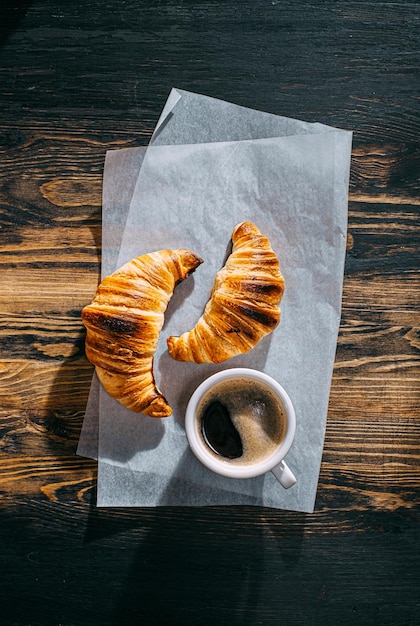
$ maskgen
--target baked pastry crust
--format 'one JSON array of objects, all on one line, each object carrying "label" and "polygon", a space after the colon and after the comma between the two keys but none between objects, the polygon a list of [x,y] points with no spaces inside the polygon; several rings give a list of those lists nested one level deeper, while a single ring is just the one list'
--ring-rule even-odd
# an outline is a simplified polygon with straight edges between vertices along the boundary
[{"label": "baked pastry crust", "polygon": [[86,356],[95,366],[98,377],[107,392],[129,409],[155,417],[167,417],[173,411],[155,383],[153,371],[153,361],[164,320],[164,314],[175,287],[202,263],[202,259],[188,249],[162,250],[136,257],[100,283],[92,303],[82,310],[82,320],[87,330],[86,341]]},{"label": "baked pastry crust", "polygon": [[267,237],[263,235],[253,223],[246,221],[237,225],[232,234],[233,249],[224,266],[217,274],[211,293],[203,314],[193,329],[177,337],[172,336],[167,339],[169,353],[175,360],[201,363],[219,363],[237,355],[247,353],[266,335],[272,332],[280,322],[280,303],[284,290],[284,280],[281,274],[279,261]]}]

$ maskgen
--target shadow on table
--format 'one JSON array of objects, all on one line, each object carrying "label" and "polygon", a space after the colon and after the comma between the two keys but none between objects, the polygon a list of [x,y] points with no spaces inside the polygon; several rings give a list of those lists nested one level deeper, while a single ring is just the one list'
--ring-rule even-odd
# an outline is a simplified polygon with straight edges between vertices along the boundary
[{"label": "shadow on table", "polygon": [[138,509],[129,513],[130,519],[118,518],[116,511],[95,510],[92,514],[91,541],[110,533],[112,517],[114,533],[123,533],[125,549],[133,552],[131,561],[123,578],[119,600],[109,620],[113,624],[122,623],[127,626],[142,623],[159,626],[173,626],[188,624],[228,624],[232,626],[243,626],[264,623],[264,610],[272,604],[272,594],[282,594],[282,582],[299,564],[304,533],[304,517],[292,513],[256,507],[159,507],[151,509]]},{"label": "shadow on table", "polygon": [[0,8],[0,46],[1,48],[8,38],[17,27],[33,4],[33,0],[2,0]]}]

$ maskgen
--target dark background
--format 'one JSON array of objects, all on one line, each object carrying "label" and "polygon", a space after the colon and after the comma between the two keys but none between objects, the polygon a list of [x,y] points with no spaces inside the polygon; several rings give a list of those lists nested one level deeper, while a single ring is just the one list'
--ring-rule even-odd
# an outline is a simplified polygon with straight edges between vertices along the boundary
[{"label": "dark background", "polygon": [[[321,625],[415,625],[419,623],[419,464],[418,165],[419,4],[415,2],[320,1],[316,3],[273,0],[163,0],[7,1],[0,8],[0,348],[0,538],[1,624],[22,626],[134,624]],[[329,124],[354,131],[349,204],[349,229],[341,323],[316,508],[313,515],[247,507],[127,509],[99,510],[95,508],[96,462],[75,456],[92,370],[84,355],[84,333],[79,313],[95,292],[100,270],[102,169],[106,150],[147,144],[171,87],[182,88],[281,115]]]}]

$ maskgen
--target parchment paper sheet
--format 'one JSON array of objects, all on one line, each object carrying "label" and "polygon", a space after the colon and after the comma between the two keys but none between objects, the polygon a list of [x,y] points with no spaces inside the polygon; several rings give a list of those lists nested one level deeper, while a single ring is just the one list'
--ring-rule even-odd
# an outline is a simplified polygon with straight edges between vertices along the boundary
[{"label": "parchment paper sheet", "polygon": [[[330,385],[339,325],[346,236],[351,133],[318,124],[310,124],[247,109],[208,97],[172,89],[148,148],[108,152],[104,170],[103,226],[103,276],[109,273],[129,259],[155,249],[189,247],[206,261],[192,276],[178,286],[168,308],[155,361],[155,379],[173,408],[172,416],[161,421],[126,410],[93,381],[78,453],[98,458],[98,506],[120,506],[252,504],[309,512],[313,511],[323,447]],[[235,480],[217,476],[197,462],[188,448],[183,426],[185,407],[192,392],[203,379],[217,370],[244,365],[267,372],[286,388],[296,409],[297,435],[286,460],[297,477],[297,484],[288,490],[283,489],[270,473],[255,479]],[[215,275],[225,261],[233,226],[246,219],[252,220],[269,239],[278,255],[286,285],[280,326],[251,352],[216,366],[174,362],[166,350],[166,337],[191,329],[204,309]]]}]

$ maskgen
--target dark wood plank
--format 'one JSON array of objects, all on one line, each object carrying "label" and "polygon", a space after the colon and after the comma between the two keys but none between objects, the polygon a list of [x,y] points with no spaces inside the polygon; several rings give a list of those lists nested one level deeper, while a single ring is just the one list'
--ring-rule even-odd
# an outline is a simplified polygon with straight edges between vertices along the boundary
[{"label": "dark wood plank", "polygon": [[[418,539],[418,523],[400,513],[389,516],[376,509],[365,513],[353,529],[330,528],[328,516],[323,517],[322,531],[308,535],[305,516],[242,509],[234,512],[230,509],[154,509],[146,511],[93,511],[87,522],[82,505],[55,504],[54,509],[40,502],[35,505],[29,499],[25,506],[14,511],[14,525],[6,525],[7,546],[14,545],[16,549],[5,548],[9,575],[4,585],[3,615],[8,623],[52,624],[59,622],[70,624],[134,624],[144,620],[152,624],[217,623],[226,624],[277,624],[284,619],[288,624],[317,623],[415,624],[417,602],[412,591],[416,585],[416,557],[412,549]],[[16,600],[23,595],[31,607],[30,620],[26,606]],[[55,566],[53,582],[51,568],[53,561],[60,561]],[[36,525],[37,519],[43,519],[43,525]]]}]

